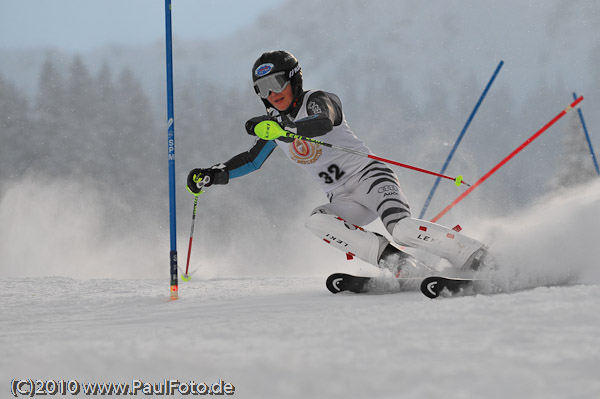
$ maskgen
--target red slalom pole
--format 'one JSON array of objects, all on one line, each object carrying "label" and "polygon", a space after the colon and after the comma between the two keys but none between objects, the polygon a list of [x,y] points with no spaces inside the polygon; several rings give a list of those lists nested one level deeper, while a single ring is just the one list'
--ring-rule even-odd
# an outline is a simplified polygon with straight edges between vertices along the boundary
[{"label": "red slalom pole", "polygon": [[544,132],[557,121],[561,118],[583,100],[582,95],[560,113],[528,139],[510,154],[495,166],[488,172],[458,197],[449,205],[432,219],[431,222],[436,222],[463,199],[505,164]]}]

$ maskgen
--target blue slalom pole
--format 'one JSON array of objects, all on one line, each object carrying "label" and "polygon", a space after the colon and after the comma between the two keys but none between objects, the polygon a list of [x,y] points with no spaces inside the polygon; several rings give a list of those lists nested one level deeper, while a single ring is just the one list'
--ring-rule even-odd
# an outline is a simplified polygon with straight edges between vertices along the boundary
[{"label": "blue slalom pole", "polygon": [[176,231],[176,206],[175,183],[175,147],[174,124],[173,78],[172,55],[172,37],[171,14],[171,0],[165,0],[165,17],[166,39],[166,70],[167,92],[167,107],[168,117],[167,121],[168,135],[168,144],[169,192],[170,235],[170,292],[171,300],[178,299],[178,275],[177,254]]},{"label": "blue slalom pole", "polygon": [[[600,169],[593,148],[591,141],[581,109],[582,108],[578,108],[578,114],[584,131],[585,135],[590,151],[597,173],[600,177]],[[575,92],[573,92],[573,97],[577,99],[577,96]]]},{"label": "blue slalom pole", "polygon": [[[458,147],[478,109],[483,101],[486,95],[504,63],[502,60],[501,60],[484,90],[458,137],[445,162],[440,172],[443,176],[447,168]],[[431,190],[419,215],[419,219],[423,219],[425,213],[440,182],[441,178],[439,176],[435,181]]]}]

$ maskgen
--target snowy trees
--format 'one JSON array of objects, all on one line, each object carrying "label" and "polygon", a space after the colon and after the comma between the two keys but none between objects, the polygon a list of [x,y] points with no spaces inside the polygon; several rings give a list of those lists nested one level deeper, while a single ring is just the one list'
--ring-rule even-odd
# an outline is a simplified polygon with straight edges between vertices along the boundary
[{"label": "snowy trees", "polygon": [[557,164],[557,171],[550,184],[552,188],[568,187],[588,182],[593,179],[597,179],[598,177],[584,133],[579,116],[575,111],[568,117],[568,128],[564,135],[564,148],[563,153]]},{"label": "snowy trees", "polygon": [[[0,109],[3,144],[0,150],[0,181],[21,176],[27,172],[46,177],[59,176],[76,176],[94,181],[94,184],[107,184],[115,191],[134,192],[158,177],[152,165],[160,161],[157,148],[160,138],[151,111],[151,105],[139,82],[130,70],[123,70],[116,81],[107,63],[101,66],[96,76],[92,74],[80,56],[76,55],[65,72],[60,70],[49,56],[40,70],[38,88],[33,104],[4,78],[0,76]],[[138,168],[148,172],[139,177]]]},{"label": "snowy trees", "polygon": [[28,100],[18,92],[16,88],[9,82],[0,75],[0,128],[2,140],[2,144],[0,147],[0,187],[1,189],[3,177],[11,177],[17,175],[19,170],[23,170],[26,166],[29,159],[33,157],[34,147],[25,139],[25,135],[29,127],[29,107]]}]

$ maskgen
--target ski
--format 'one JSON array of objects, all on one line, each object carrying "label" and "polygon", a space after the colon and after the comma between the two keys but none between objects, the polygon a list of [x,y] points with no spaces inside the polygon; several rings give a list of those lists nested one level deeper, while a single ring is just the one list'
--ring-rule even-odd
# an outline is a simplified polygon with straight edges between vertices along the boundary
[{"label": "ski", "polygon": [[430,276],[423,279],[420,286],[421,292],[426,296],[433,299],[442,296],[446,297],[451,296],[456,296],[473,295],[479,293],[483,293],[485,286],[485,280],[462,278],[453,278],[438,276]]},{"label": "ski", "polygon": [[374,277],[357,276],[344,273],[334,273],[329,276],[326,281],[326,286],[329,291],[335,294],[342,292],[365,293],[384,294],[405,291],[420,290],[426,296],[431,298],[455,296],[474,295],[480,293],[488,293],[489,289],[488,285],[485,280],[462,278],[453,278],[438,276],[431,276],[424,278],[396,278]]},{"label": "ski", "polygon": [[326,281],[326,286],[330,292],[336,294],[342,292],[385,294],[395,293],[403,291],[411,291],[418,290],[421,282],[422,278],[397,278],[390,276],[367,277],[363,276],[358,276],[342,273],[334,273],[329,276]]},{"label": "ski", "polygon": [[330,292],[334,293],[334,294],[345,291],[348,291],[356,293],[364,293],[369,291],[369,287],[371,282],[371,277],[364,277],[351,275],[343,273],[334,273],[327,278],[326,282],[326,286]]}]

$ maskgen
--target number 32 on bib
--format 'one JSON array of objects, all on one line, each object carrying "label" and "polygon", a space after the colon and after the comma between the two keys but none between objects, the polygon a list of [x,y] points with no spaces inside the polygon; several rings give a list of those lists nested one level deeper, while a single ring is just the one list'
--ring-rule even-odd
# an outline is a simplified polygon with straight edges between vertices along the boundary
[{"label": "number 32 on bib", "polygon": [[319,173],[319,177],[323,179],[326,184],[331,184],[337,181],[342,177],[344,176],[345,172],[339,168],[339,166],[335,164],[331,164],[327,169],[327,171],[323,171]]}]

